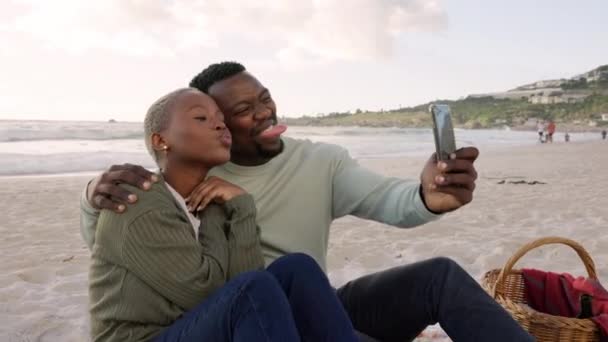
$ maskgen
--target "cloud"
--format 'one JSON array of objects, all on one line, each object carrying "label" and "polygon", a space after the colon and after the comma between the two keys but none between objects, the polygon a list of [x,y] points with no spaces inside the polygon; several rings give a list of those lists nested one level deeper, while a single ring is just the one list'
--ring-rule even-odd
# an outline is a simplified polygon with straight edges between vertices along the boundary
[{"label": "cloud", "polygon": [[269,52],[284,64],[295,63],[346,60],[378,59],[390,57],[400,33],[414,31],[434,32],[445,29],[447,25],[447,15],[437,0],[257,0],[77,0],[13,0],[12,5],[21,9],[20,14],[15,14],[11,24],[0,27],[0,31],[10,30],[28,34],[44,42],[48,47],[67,50],[72,53],[84,53],[97,50],[108,50],[122,54],[148,56],[169,55],[193,49],[222,47],[222,39],[237,36],[255,43],[262,50],[269,46]]},{"label": "cloud", "polygon": [[214,34],[206,34],[200,23],[189,21],[187,17],[183,17],[177,3],[160,0],[95,0],[91,1],[69,0],[48,1],[44,0],[14,0],[13,2],[27,9],[25,14],[16,16],[11,26],[14,31],[28,34],[44,42],[48,47],[66,50],[71,53],[79,54],[93,50],[108,50],[129,55],[171,55],[175,50],[188,45],[192,34],[197,34],[197,46],[213,46]]}]

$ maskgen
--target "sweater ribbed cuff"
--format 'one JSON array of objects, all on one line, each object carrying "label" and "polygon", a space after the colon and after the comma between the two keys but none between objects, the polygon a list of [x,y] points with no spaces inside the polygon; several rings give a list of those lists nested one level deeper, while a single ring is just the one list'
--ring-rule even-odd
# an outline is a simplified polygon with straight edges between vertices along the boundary
[{"label": "sweater ribbed cuff", "polygon": [[87,195],[88,188],[92,180],[90,180],[84,188],[82,193],[81,195],[81,199],[80,203],[81,205],[81,209],[85,211],[87,213],[95,216],[99,215],[100,211],[92,206],[88,200]]},{"label": "sweater ribbed cuff", "polygon": [[421,184],[414,198],[414,205],[415,211],[419,217],[423,222],[430,222],[439,219],[444,214],[436,214],[430,211],[426,206],[421,196]]},{"label": "sweater ribbed cuff", "polygon": [[218,261],[218,262],[225,271],[227,270],[227,262],[229,255],[227,240],[226,235],[221,226],[210,225],[205,228],[204,234],[199,234],[199,241],[204,248],[203,253],[206,255],[215,257]]},{"label": "sweater ribbed cuff", "polygon": [[256,221],[256,207],[253,198],[250,194],[244,194],[236,197],[225,203],[225,209],[230,223],[229,240],[234,240],[233,242],[238,246],[246,246],[259,243],[259,233]]},{"label": "sweater ribbed cuff", "polygon": [[247,216],[251,215],[256,216],[256,208],[255,203],[253,198],[250,194],[244,193],[246,194],[239,195],[226,202],[224,206],[226,213],[229,219],[233,220],[238,219]]},{"label": "sweater ribbed cuff", "polygon": [[225,207],[228,217],[229,226],[228,239],[228,243],[230,251],[238,251],[238,256],[230,258],[230,275],[231,277],[242,272],[262,268],[264,264],[263,256],[261,252],[260,235],[259,227],[256,222],[256,207],[252,196],[248,194],[244,194],[236,197],[226,203]]}]

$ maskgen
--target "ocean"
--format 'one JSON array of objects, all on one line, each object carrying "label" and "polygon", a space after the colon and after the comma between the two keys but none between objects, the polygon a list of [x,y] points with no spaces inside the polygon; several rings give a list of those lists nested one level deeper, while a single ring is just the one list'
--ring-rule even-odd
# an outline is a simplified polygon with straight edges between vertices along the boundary
[{"label": "ocean", "polygon": [[[131,163],[151,168],[155,166],[144,145],[142,123],[67,122],[57,121],[0,121],[0,176],[35,175],[93,172],[105,169],[113,164]],[[290,137],[337,144],[347,148],[353,157],[359,159],[372,159],[430,155],[434,149],[432,129],[345,127],[289,127],[285,135]],[[458,146],[474,145],[482,150],[504,147],[538,144],[536,132],[501,130],[469,130],[457,129],[455,133]],[[571,133],[571,141],[599,139],[598,133]],[[554,138],[554,142],[563,142],[563,135],[559,130]]]}]

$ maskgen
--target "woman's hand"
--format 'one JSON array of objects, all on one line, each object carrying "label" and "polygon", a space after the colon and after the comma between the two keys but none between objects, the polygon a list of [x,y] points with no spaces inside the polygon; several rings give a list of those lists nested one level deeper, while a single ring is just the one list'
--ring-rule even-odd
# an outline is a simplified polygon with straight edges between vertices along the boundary
[{"label": "woman's hand", "polygon": [[243,189],[218,177],[212,176],[207,179],[197,186],[186,199],[186,202],[188,206],[188,210],[192,212],[201,211],[212,201],[219,204],[225,203],[233,198],[246,193]]}]

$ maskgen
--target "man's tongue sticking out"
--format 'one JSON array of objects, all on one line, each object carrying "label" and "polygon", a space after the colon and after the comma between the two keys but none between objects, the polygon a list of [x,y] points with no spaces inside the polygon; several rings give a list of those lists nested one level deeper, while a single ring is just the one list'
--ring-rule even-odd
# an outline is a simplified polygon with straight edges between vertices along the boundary
[{"label": "man's tongue sticking out", "polygon": [[270,126],[266,129],[258,134],[256,138],[261,142],[273,142],[277,140],[287,129],[287,126],[282,124],[275,124],[277,125],[272,125]]}]

